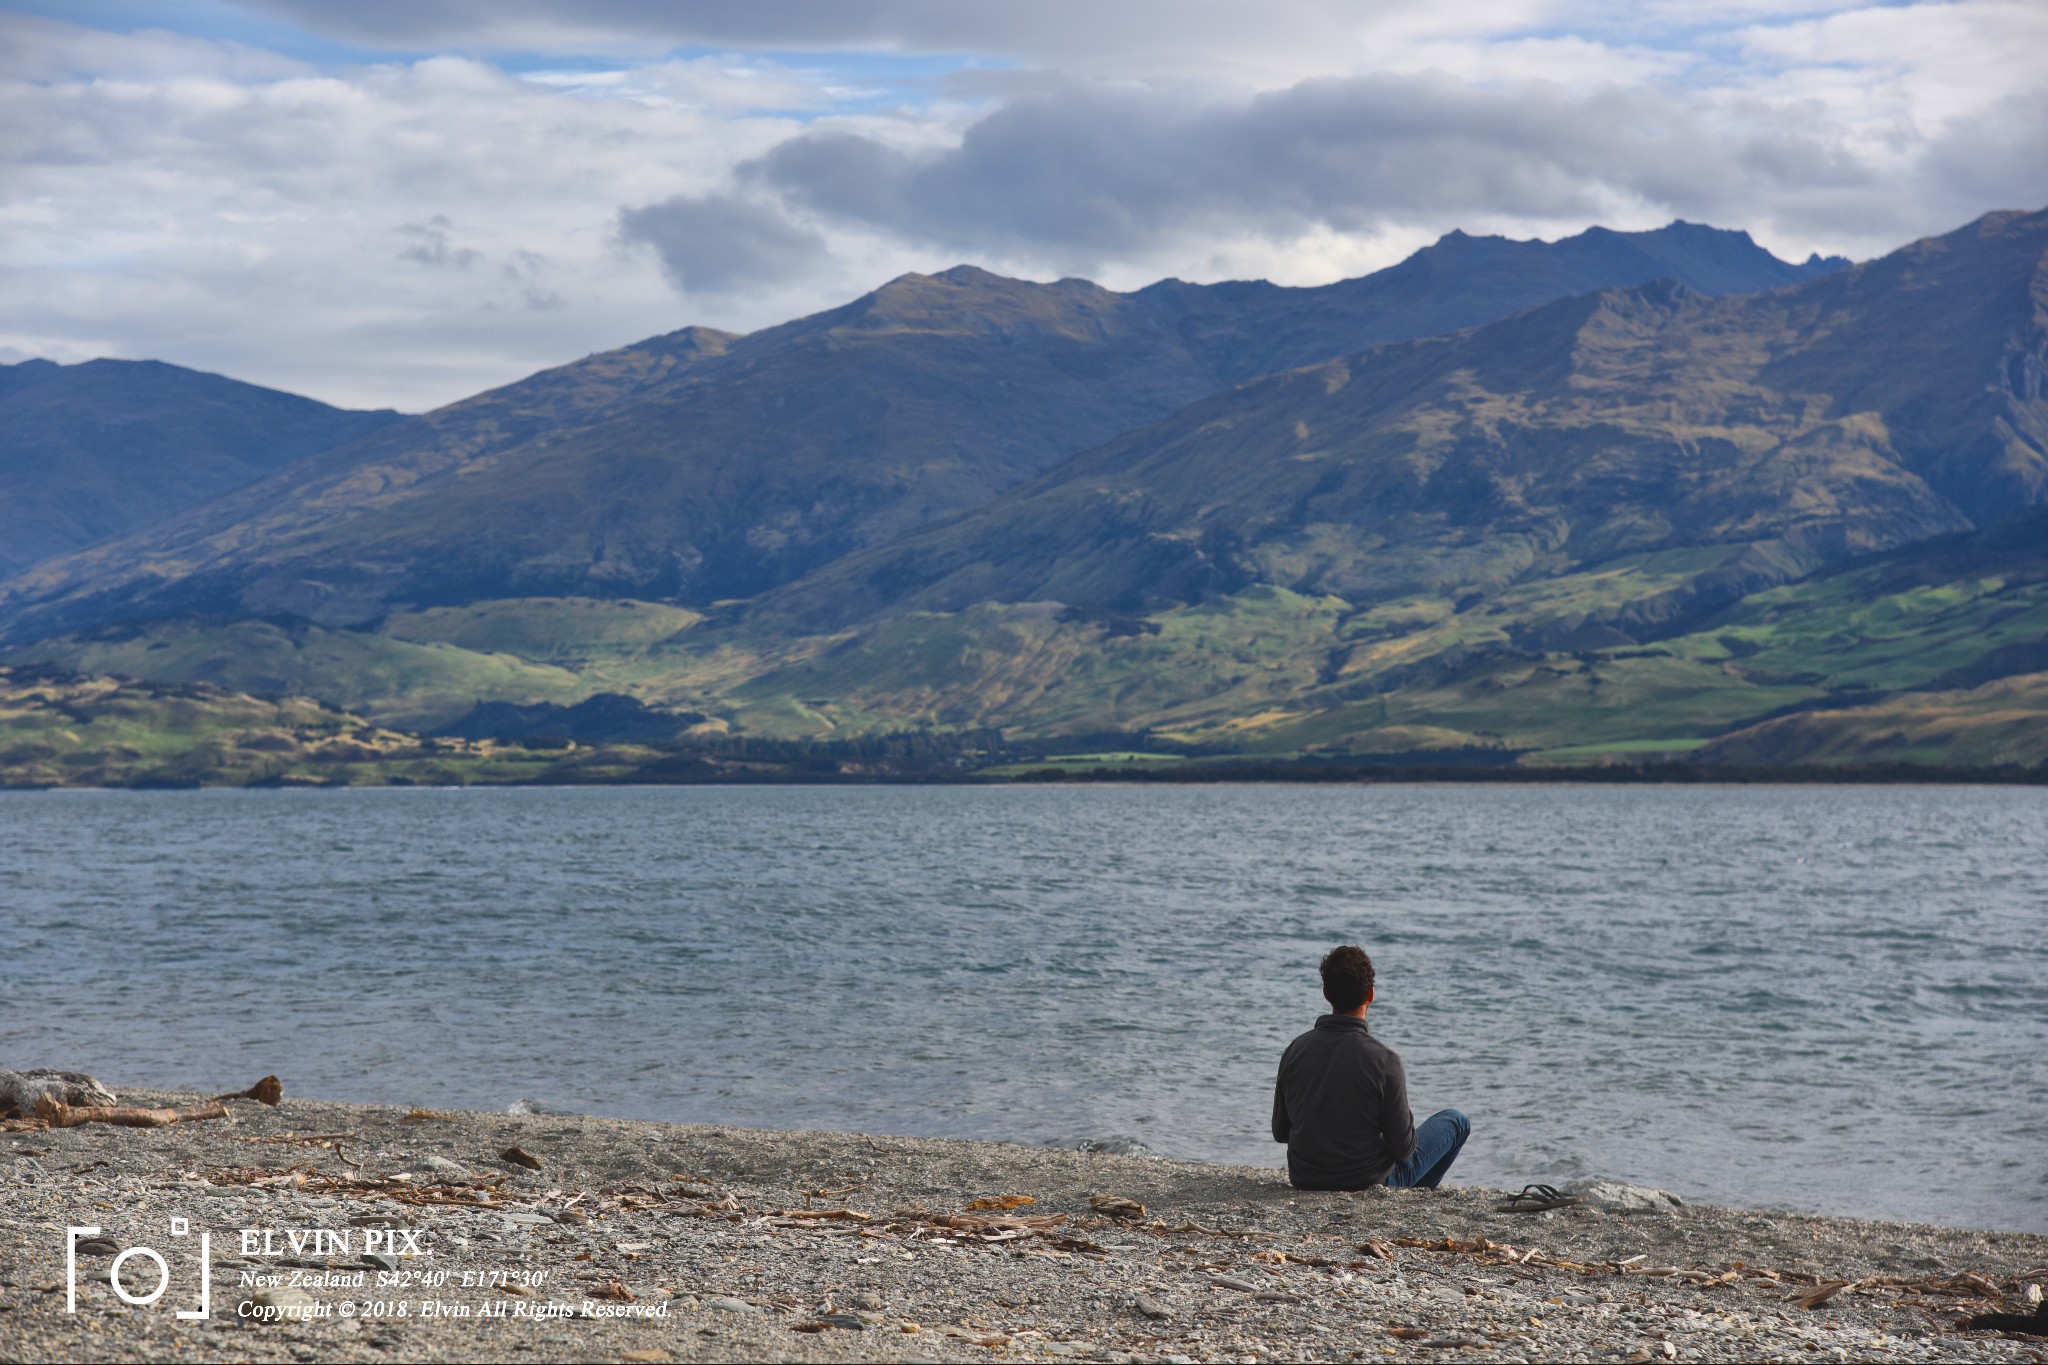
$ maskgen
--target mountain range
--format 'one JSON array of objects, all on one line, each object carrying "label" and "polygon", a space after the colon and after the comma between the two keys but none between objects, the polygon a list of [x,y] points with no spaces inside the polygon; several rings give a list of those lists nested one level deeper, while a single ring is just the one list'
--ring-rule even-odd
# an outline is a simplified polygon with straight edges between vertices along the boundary
[{"label": "mountain range", "polygon": [[1671,275],[1704,290],[1755,289],[1830,270],[1841,261],[1787,266],[1742,235],[1682,223],[1639,235],[1597,230],[1553,245],[1451,236],[1381,274],[1316,289],[1168,283],[1122,295],[1076,279],[1040,286],[963,266],[934,276],[905,276],[844,307],[741,338],[696,327],[589,358],[379,431],[138,533],[44,565],[0,590],[9,636],[57,632],[142,614],[291,614],[332,626],[377,618],[390,604],[443,605],[492,598],[573,594],[666,599],[697,607],[778,587],[844,555],[975,507],[1081,451],[1256,374],[1485,321],[1579,291]]},{"label": "mountain range", "polygon": [[670,718],[674,737],[843,737],[906,730],[1002,733],[1042,753],[1094,746],[1157,765],[1222,756],[1566,762],[1686,754],[1727,762],[2048,760],[2048,594],[2037,508],[2048,501],[2048,213],[2000,213],[1865,264],[1778,261],[1741,234],[1687,224],[1539,243],[1452,235],[1378,275],[1312,289],[1167,281],[1124,295],[1078,280],[1032,285],[968,267],[897,280],[845,307],[743,337],[695,327],[589,358],[416,418],[338,413],[376,425],[324,448],[284,450],[230,488],[42,557],[0,584],[0,633],[12,661],[189,685],[307,694],[389,724],[481,735],[501,716],[534,734],[552,707],[575,708],[579,727],[625,715],[639,744]]},{"label": "mountain range", "polygon": [[0,367],[0,577],[14,573],[42,560],[125,534],[232,491],[306,456],[341,446],[400,419],[397,412],[350,412],[302,397],[158,362],[98,359],[69,366],[38,359]]}]

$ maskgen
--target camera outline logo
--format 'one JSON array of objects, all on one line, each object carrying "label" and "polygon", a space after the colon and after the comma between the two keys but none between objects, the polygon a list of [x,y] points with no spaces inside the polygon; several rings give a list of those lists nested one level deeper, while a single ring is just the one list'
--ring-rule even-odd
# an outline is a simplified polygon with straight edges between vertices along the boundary
[{"label": "camera outline logo", "polygon": [[[164,1254],[151,1247],[138,1244],[124,1248],[112,1257],[105,1276],[117,1299],[131,1307],[151,1307],[160,1301],[171,1286],[172,1272]],[[66,1226],[66,1314],[76,1314],[78,1289],[77,1250],[80,1240],[102,1236],[105,1230],[98,1226]],[[177,1309],[177,1320],[209,1320],[211,1315],[210,1231],[198,1232],[199,1286],[198,1309]],[[158,1277],[155,1289],[144,1295],[130,1294],[121,1274],[128,1261],[139,1258],[154,1264]],[[192,1236],[189,1218],[174,1215],[168,1220],[171,1237]]]}]

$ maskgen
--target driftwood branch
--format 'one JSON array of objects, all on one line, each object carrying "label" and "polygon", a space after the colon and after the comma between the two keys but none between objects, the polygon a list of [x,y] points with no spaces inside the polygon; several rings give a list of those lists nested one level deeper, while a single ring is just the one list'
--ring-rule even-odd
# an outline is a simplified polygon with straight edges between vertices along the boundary
[{"label": "driftwood branch", "polygon": [[213,1101],[220,1102],[235,1099],[250,1099],[274,1107],[280,1103],[283,1092],[282,1082],[274,1075],[269,1075],[243,1091],[215,1096]]},{"label": "driftwood branch", "polygon": [[68,1105],[44,1095],[38,1102],[36,1116],[55,1128],[67,1128],[93,1122],[100,1122],[124,1126],[159,1127],[183,1122],[228,1117],[228,1110],[217,1100],[194,1106],[171,1108],[149,1108],[113,1105]]}]

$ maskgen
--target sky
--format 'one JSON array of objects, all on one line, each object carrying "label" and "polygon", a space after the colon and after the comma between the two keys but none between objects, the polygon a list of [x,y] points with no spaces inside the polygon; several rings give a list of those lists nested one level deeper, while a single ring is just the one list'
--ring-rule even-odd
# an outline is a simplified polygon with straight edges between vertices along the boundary
[{"label": "sky", "polygon": [[1384,267],[1451,230],[1553,239],[1594,225],[1643,230],[1678,218],[1747,230],[1779,255],[1873,256],[1996,209],[2048,207],[2048,5],[2036,0],[1870,4],[1761,0],[854,0],[0,0],[0,359],[160,358],[348,406],[425,410],[546,367],[695,323],[743,332],[842,303],[897,275],[967,262],[1026,279],[1084,276],[1124,289],[1165,277],[1322,283]]}]

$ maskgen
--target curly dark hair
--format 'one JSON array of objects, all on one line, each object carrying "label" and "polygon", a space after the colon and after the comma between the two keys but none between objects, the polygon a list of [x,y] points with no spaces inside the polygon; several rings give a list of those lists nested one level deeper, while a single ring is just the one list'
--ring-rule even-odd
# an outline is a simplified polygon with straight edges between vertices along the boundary
[{"label": "curly dark hair", "polygon": [[1341,1014],[1354,1011],[1371,997],[1375,980],[1374,966],[1369,956],[1357,945],[1343,945],[1329,952],[1321,961],[1320,968],[1324,994],[1334,1011]]}]

